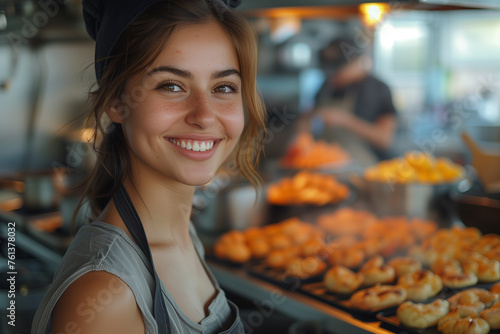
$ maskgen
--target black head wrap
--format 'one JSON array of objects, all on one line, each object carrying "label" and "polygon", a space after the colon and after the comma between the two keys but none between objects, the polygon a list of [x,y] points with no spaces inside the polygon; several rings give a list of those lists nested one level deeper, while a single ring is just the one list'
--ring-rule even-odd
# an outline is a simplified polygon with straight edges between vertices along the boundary
[{"label": "black head wrap", "polygon": [[[83,0],[83,15],[87,31],[92,38],[96,41],[95,52],[95,70],[98,81],[103,74],[107,63],[106,58],[110,56],[112,49],[122,33],[132,21],[151,5],[158,2],[168,0]],[[236,8],[241,2],[241,0],[215,0],[220,1],[230,8]]]},{"label": "black head wrap", "polygon": [[320,63],[322,67],[332,69],[336,69],[349,63],[353,60],[361,56],[361,48],[357,46],[357,45],[354,39],[349,37],[337,37],[330,42],[320,53]]}]

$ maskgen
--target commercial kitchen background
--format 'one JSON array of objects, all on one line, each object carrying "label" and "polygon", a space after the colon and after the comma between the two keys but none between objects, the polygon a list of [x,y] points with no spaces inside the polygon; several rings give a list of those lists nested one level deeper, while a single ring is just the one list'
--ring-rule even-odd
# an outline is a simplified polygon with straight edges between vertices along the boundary
[{"label": "commercial kitchen background", "polygon": [[[259,85],[270,111],[279,110],[294,114],[302,113],[312,104],[312,97],[324,78],[318,67],[317,53],[333,36],[350,34],[360,43],[356,47],[374,57],[373,72],[389,84],[398,113],[398,133],[393,150],[394,155],[414,147],[429,150],[438,155],[448,155],[459,160],[465,149],[457,134],[467,126],[478,136],[482,135],[473,128],[482,125],[498,125],[500,121],[500,12],[496,10],[413,11],[397,9],[387,15],[383,21],[372,27],[365,26],[359,16],[302,18],[285,16],[280,18],[250,17],[259,35]],[[70,143],[76,141],[75,132],[82,124],[81,114],[85,111],[86,94],[94,79],[92,64],[94,44],[86,34],[76,5],[57,8],[58,13],[53,19],[50,11],[44,11],[45,16],[35,11],[20,22],[14,31],[0,31],[0,112],[0,173],[5,174],[27,169],[42,169],[69,163]],[[270,158],[280,154],[288,131],[276,134],[276,140],[270,140],[267,149]],[[499,139],[492,134],[490,138],[479,138],[491,143]],[[72,156],[71,164],[77,164],[79,157]],[[444,134],[435,129],[445,130]]]},{"label": "commercial kitchen background", "polygon": [[[390,86],[397,111],[398,131],[391,152],[395,156],[412,149],[426,150],[436,155],[449,157],[461,164],[470,163],[470,155],[459,134],[466,129],[486,148],[500,149],[500,11],[491,9],[426,10],[399,8],[394,1],[391,11],[379,22],[371,26],[367,25],[355,6],[335,7],[312,12],[307,10],[247,11],[248,16],[259,36],[258,82],[273,124],[265,146],[267,162],[280,157],[293,134],[293,120],[310,108],[314,94],[324,79],[318,63],[318,52],[334,37],[347,34],[353,36],[359,51],[373,56],[373,72]],[[52,6],[38,7],[31,1],[10,1],[26,12],[12,19],[5,12],[4,1],[0,1],[0,179],[12,179],[19,172],[52,170],[61,167],[70,167],[66,176],[76,182],[92,162],[92,154],[81,131],[88,91],[95,79],[92,65],[94,44],[84,30],[79,1],[66,1],[64,6],[52,1],[39,1]],[[40,233],[27,237],[20,228],[17,235],[18,256],[28,259],[26,265],[36,277],[28,276],[24,295],[35,299],[18,298],[20,318],[23,310],[29,319],[43,293],[43,288],[48,283],[67,242],[67,234],[63,239]],[[60,208],[66,226],[71,216],[63,196]],[[11,200],[12,192],[0,192],[0,200]],[[4,296],[3,291],[0,296],[0,315],[4,318]],[[30,263],[34,253],[43,265]],[[68,207],[74,207],[74,196]]]}]

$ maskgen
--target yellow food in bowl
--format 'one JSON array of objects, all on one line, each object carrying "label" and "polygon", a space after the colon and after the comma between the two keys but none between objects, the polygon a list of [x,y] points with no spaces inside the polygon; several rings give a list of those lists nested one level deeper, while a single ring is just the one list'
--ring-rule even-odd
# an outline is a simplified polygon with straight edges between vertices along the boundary
[{"label": "yellow food in bowl", "polygon": [[379,182],[412,183],[440,184],[445,183],[452,183],[457,181],[463,177],[465,173],[463,167],[446,158],[440,157],[437,158],[428,153],[417,151],[412,151],[407,153],[403,157],[395,158],[390,160],[382,161],[376,165],[367,169],[364,175],[367,180]]}]

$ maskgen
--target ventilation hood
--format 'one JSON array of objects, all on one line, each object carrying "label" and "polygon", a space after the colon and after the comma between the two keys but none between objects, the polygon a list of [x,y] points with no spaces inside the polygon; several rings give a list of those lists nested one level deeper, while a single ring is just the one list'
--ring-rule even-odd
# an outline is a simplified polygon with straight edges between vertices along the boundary
[{"label": "ventilation hood", "polygon": [[433,11],[460,10],[491,9],[500,9],[500,0],[378,0],[308,0],[248,0],[243,2],[238,8],[243,11],[249,17],[274,17],[293,16],[305,18],[329,18],[344,19],[351,16],[359,14],[358,6],[367,3],[372,3],[374,2],[388,5],[391,11],[398,10],[414,10]]},{"label": "ventilation hood", "polygon": [[500,9],[500,0],[396,0],[385,0],[379,1],[375,0],[371,1],[363,0],[311,0],[307,1],[303,0],[248,0],[243,2],[238,8],[242,10],[251,10],[266,9],[282,7],[305,7],[328,6],[356,6],[360,4],[372,2],[385,3],[392,7],[413,9],[430,10],[444,10],[467,9]]},{"label": "ventilation hood", "polygon": [[89,38],[85,31],[83,23],[83,17],[81,7],[81,0],[0,0],[0,44],[7,43],[15,47],[29,43],[35,44],[50,41],[62,41]]}]

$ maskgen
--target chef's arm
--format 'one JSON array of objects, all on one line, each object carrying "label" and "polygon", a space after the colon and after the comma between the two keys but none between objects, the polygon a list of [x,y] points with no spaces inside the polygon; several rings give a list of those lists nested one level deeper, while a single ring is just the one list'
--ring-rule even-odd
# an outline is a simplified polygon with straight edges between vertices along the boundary
[{"label": "chef's arm", "polygon": [[310,133],[311,131],[311,121],[316,114],[314,109],[310,111],[301,115],[297,121],[296,120],[295,129],[297,134],[306,133]]},{"label": "chef's arm", "polygon": [[370,142],[375,146],[383,150],[388,150],[392,145],[395,132],[396,128],[396,119],[394,115],[389,115],[389,114],[380,117],[375,123],[370,123],[358,117],[353,116],[353,120],[350,126],[351,130],[355,132],[366,140]]},{"label": "chef's arm", "polygon": [[326,125],[329,126],[335,126],[347,128],[379,149],[386,150],[390,148],[392,144],[396,127],[396,117],[392,114],[381,115],[375,123],[368,122],[350,113],[342,112],[336,112],[324,109],[319,111],[323,118]]}]

